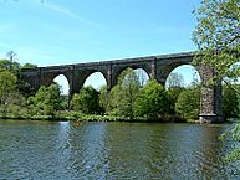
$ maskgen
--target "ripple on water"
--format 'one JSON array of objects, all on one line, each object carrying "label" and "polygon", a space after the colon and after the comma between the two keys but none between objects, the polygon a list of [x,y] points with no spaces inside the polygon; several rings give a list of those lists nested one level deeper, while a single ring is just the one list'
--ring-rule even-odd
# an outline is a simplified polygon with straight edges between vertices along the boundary
[{"label": "ripple on water", "polygon": [[106,124],[102,123],[84,123],[76,125],[69,123],[35,123],[28,121],[26,122],[0,122],[0,179],[41,179],[50,180],[61,179],[65,180],[86,179],[135,179],[139,180],[144,179],[239,179],[239,169],[234,165],[229,166],[223,162],[222,157],[231,146],[217,139],[219,135],[227,127],[226,125],[214,126],[205,126],[190,124],[139,124],[117,123]]}]

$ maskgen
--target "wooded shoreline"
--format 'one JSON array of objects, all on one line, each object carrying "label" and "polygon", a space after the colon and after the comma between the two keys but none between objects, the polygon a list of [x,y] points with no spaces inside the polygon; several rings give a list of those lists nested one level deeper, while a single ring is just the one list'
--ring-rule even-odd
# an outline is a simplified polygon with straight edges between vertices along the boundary
[{"label": "wooded shoreline", "polygon": [[[84,118],[52,118],[48,117],[36,118],[32,117],[32,118],[25,117],[27,118],[21,117],[15,117],[17,118],[9,117],[0,117],[0,120],[22,120],[41,121],[60,122],[66,122],[70,121],[79,122],[95,122],[114,123],[118,122],[123,123],[199,123],[199,120],[197,119],[190,119],[176,118],[178,117],[165,119],[161,118],[156,119],[138,118],[133,118],[133,119],[118,117],[105,117],[103,116],[100,118],[95,117],[91,116],[87,116]],[[100,116],[98,115],[97,115],[98,117]]]}]

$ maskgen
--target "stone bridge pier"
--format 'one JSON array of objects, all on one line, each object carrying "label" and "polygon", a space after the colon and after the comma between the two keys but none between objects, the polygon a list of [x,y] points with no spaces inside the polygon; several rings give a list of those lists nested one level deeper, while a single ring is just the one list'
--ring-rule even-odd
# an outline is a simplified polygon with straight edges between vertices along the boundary
[{"label": "stone bridge pier", "polygon": [[[171,72],[177,67],[183,65],[190,65],[194,58],[193,53],[176,53],[176,54],[157,56],[130,58],[121,60],[111,61],[94,62],[84,63],[80,63],[72,65],[62,66],[51,66],[47,67],[27,68],[22,70],[21,75],[25,81],[29,83],[36,92],[41,86],[48,86],[52,83],[54,78],[58,76],[59,74],[63,74],[67,79],[70,87],[70,99],[74,93],[79,93],[83,85],[86,80],[92,73],[97,72],[101,72],[106,80],[107,82],[107,88],[109,92],[117,83],[118,78],[119,74],[127,68],[130,67],[134,69],[141,68],[149,74],[149,78],[155,79],[164,86],[166,80],[170,72]],[[201,98],[200,96],[201,105],[199,117],[201,123],[219,123],[224,122],[223,115],[223,111],[221,97],[222,97],[221,84],[220,82],[213,87],[207,86],[207,80],[214,76],[214,69],[210,67],[204,66],[196,67],[196,69],[199,73],[203,86],[201,90]]]}]

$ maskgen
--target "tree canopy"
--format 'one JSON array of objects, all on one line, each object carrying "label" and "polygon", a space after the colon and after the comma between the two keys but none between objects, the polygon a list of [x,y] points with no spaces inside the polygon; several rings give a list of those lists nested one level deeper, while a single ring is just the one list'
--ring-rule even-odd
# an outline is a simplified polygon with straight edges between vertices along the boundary
[{"label": "tree canopy", "polygon": [[240,68],[237,64],[240,60],[240,4],[239,0],[201,0],[201,4],[198,10],[194,11],[196,16],[197,24],[194,31],[193,35],[193,39],[195,43],[198,47],[198,51],[197,55],[195,59],[195,64],[201,64],[215,67],[215,79],[223,79],[224,77],[228,77],[237,80],[240,74]]},{"label": "tree canopy", "polygon": [[10,61],[6,59],[0,59],[0,71],[7,71],[16,72],[20,70],[20,64],[17,62]]},{"label": "tree canopy", "polygon": [[167,110],[168,106],[166,105],[170,102],[168,102],[167,93],[162,85],[157,82],[155,81],[157,80],[150,80],[142,90],[140,91],[135,103],[136,109],[136,114],[141,117],[145,115],[149,118],[156,119],[158,118],[158,115],[163,114],[168,111]]},{"label": "tree canopy", "polygon": [[187,89],[183,90],[185,91],[180,92],[179,96],[175,105],[175,111],[178,113],[183,115],[185,117],[183,118],[192,119],[197,119],[200,112],[200,87],[198,86],[196,87],[191,87]]},{"label": "tree canopy", "polygon": [[84,87],[81,89],[79,94],[74,94],[72,99],[71,104],[72,109],[77,110],[78,110],[83,113],[88,114],[94,114],[99,112],[99,94],[97,90],[90,86],[86,87]]},{"label": "tree canopy", "polygon": [[0,89],[0,104],[5,104],[6,98],[11,95],[12,92],[15,91],[16,91],[16,80],[17,80],[13,73],[12,73],[8,71],[2,71],[4,72],[0,72],[0,86],[1,84]]},{"label": "tree canopy", "polygon": [[134,116],[134,104],[137,97],[137,95],[141,86],[138,75],[137,74],[132,68],[127,68],[126,70],[122,72],[118,78],[118,82],[117,86],[114,87],[111,92],[111,97],[110,101],[111,105],[112,113],[117,115],[121,117],[133,118]]}]

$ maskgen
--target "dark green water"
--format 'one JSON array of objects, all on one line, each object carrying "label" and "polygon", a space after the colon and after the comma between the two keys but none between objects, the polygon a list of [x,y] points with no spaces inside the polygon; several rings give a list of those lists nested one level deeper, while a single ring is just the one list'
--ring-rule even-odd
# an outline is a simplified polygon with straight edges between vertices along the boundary
[{"label": "dark green water", "polygon": [[126,179],[146,180],[151,179],[177,179],[181,180],[186,179],[240,179],[239,168],[235,165],[228,165],[223,162],[221,158],[231,146],[225,142],[218,140],[218,137],[223,131],[231,126],[226,124],[222,125],[175,124],[138,124],[116,123],[90,123],[80,124],[67,122],[57,123],[30,121],[6,121],[0,120],[0,179],[13,180],[18,179],[50,180],[107,179],[105,180],[117,179],[121,180]]}]

